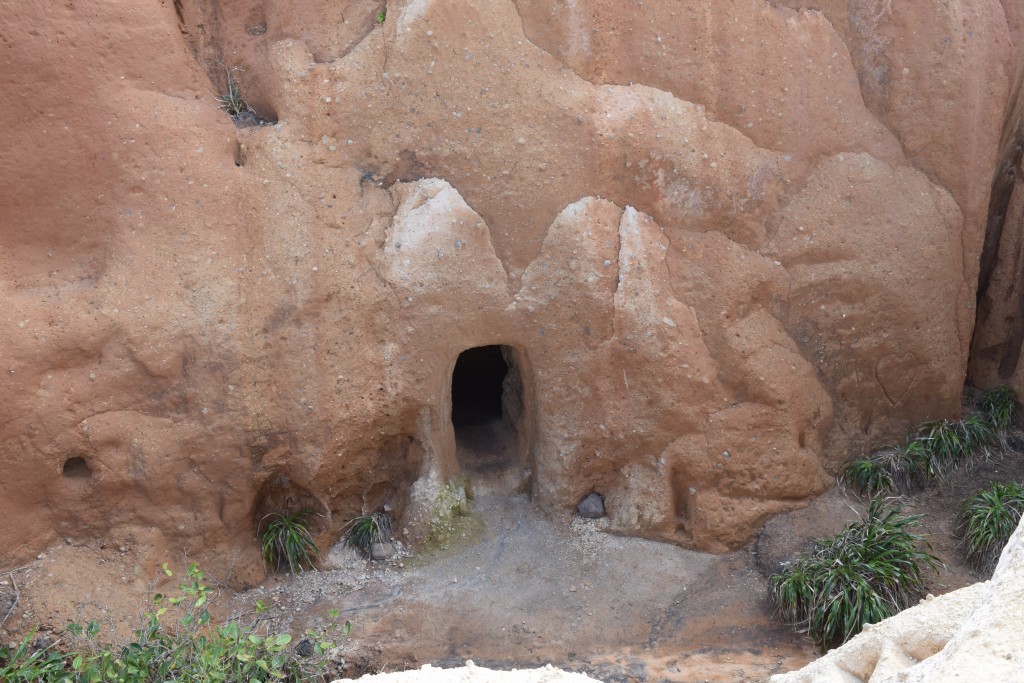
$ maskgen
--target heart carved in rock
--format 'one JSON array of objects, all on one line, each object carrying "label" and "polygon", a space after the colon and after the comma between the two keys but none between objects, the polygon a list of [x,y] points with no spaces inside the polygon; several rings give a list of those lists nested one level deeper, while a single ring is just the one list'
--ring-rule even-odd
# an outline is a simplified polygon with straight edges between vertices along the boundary
[{"label": "heart carved in rock", "polygon": [[901,354],[890,354],[883,357],[876,363],[875,374],[876,379],[889,401],[894,405],[898,404],[905,396],[913,384],[916,377],[918,363],[915,353],[908,352]]}]

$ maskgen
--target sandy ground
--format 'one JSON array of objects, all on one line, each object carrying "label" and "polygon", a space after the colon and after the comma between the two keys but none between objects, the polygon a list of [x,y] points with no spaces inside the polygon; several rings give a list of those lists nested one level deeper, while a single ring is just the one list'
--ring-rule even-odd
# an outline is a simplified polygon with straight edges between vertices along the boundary
[{"label": "sandy ground", "polygon": [[502,669],[551,663],[568,670],[587,672],[602,680],[715,681],[754,680],[810,661],[814,651],[789,631],[770,622],[763,597],[765,584],[749,550],[718,556],[687,551],[671,545],[603,533],[601,520],[552,520],[539,513],[525,497],[477,499],[462,542],[429,558],[400,558],[384,563],[369,563],[338,547],[328,557],[337,569],[268,584],[237,600],[273,599],[281,614],[284,628],[324,617],[333,607],[354,625],[346,648],[360,668],[393,670],[432,662],[440,666],[456,666],[471,658],[481,665]]},{"label": "sandy ground", "polygon": [[[834,532],[857,513],[858,503],[835,489],[804,511],[775,518],[749,548],[719,556],[687,551],[671,545],[604,533],[602,520],[546,517],[523,496],[480,496],[452,545],[415,556],[402,555],[385,562],[370,562],[339,546],[325,556],[326,569],[292,578],[280,576],[242,594],[223,589],[218,599],[221,616],[250,614],[257,598],[270,604],[271,626],[296,632],[327,623],[329,610],[338,609],[352,625],[351,636],[343,643],[344,675],[417,668],[427,663],[451,668],[469,659],[496,670],[551,665],[606,681],[760,681],[777,672],[798,668],[815,657],[814,649],[799,635],[773,622],[765,599],[765,573],[817,537]],[[99,619],[107,633],[123,637],[144,611],[149,593],[170,587],[149,555],[143,532],[99,543],[68,539],[25,567],[0,570],[0,620],[10,611],[0,635],[7,642],[39,623],[42,638],[58,638],[68,620]],[[953,532],[955,510],[965,495],[991,480],[1024,480],[1024,457],[1018,453],[955,476],[948,486],[919,493],[907,499],[910,510],[928,514],[923,523],[936,552],[948,565],[931,582],[932,593],[941,594],[983,578],[962,563]],[[214,583],[218,578],[216,568],[206,567]],[[9,610],[17,586],[18,604]]]}]

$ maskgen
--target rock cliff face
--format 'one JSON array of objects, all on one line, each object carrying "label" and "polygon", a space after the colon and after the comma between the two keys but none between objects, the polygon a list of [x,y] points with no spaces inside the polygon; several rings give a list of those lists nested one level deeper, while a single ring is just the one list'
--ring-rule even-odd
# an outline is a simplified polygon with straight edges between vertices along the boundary
[{"label": "rock cliff face", "polygon": [[[194,0],[77,2],[9,4],[0,28],[5,156],[0,243],[5,418],[0,425],[0,562],[15,562],[60,536],[123,531],[155,544],[233,556],[242,577],[255,563],[254,526],[272,508],[310,508],[324,540],[352,515],[388,504],[412,536],[421,532],[442,482],[473,471],[452,422],[452,372],[462,351],[500,346],[505,364],[501,415],[513,453],[497,463],[543,507],[568,511],[591,490],[602,493],[616,529],[719,550],[745,542],[764,519],[824,490],[842,459],[921,420],[956,413],[967,365],[991,184],[1011,92],[1021,12],[996,0],[908,3],[785,2],[539,1]],[[236,128],[215,100],[229,72],[258,118],[277,123]]]}]

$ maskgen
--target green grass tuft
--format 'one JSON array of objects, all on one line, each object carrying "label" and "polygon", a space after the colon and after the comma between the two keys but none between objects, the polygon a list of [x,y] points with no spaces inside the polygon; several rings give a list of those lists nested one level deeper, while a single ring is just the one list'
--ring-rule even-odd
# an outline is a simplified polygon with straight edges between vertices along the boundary
[{"label": "green grass tuft", "polygon": [[1009,387],[998,387],[983,394],[977,404],[980,412],[971,413],[957,421],[945,419],[926,422],[901,445],[887,446],[868,455],[849,461],[840,472],[840,482],[863,496],[902,494],[930,483],[944,483],[951,472],[959,467],[968,466],[978,460],[988,460],[1002,453],[1006,448],[1006,432],[1015,424],[1017,394]]},{"label": "green grass tuft", "polygon": [[900,491],[897,481],[901,481],[902,463],[902,449],[897,446],[891,446],[879,450],[866,457],[858,458],[849,462],[840,473],[840,482],[863,495],[871,497],[877,494],[888,494]]},{"label": "green grass tuft", "polygon": [[239,69],[236,67],[229,69],[225,66],[226,76],[226,92],[215,97],[220,105],[231,117],[236,119],[241,116],[252,111],[250,107],[241,94],[239,85],[237,79],[233,77],[233,73]]},{"label": "green grass tuft", "polygon": [[959,422],[945,419],[926,422],[920,426],[916,439],[922,442],[928,453],[929,458],[934,461],[937,470],[943,472],[950,471],[963,461],[968,453],[968,442]]},{"label": "green grass tuft", "polygon": [[964,458],[976,460],[989,460],[1002,450],[1000,432],[995,426],[989,415],[981,413],[973,413],[963,418],[959,423],[959,428],[964,442],[965,452]]},{"label": "green grass tuft", "polygon": [[910,606],[925,594],[924,568],[936,569],[940,563],[924,539],[914,531],[920,517],[902,515],[899,506],[888,508],[881,498],[874,498],[869,505],[866,517],[849,525],[835,537],[819,540],[811,553],[796,560],[769,579],[770,598],[777,614],[782,620],[807,632],[816,644],[823,649],[841,644],[861,631],[864,624],[878,622]]},{"label": "green grass tuft", "polygon": [[369,557],[371,553],[372,544],[389,542],[393,534],[392,522],[387,512],[378,512],[371,515],[356,517],[347,524],[347,529],[344,534],[343,539],[347,546],[356,548]]},{"label": "green grass tuft", "polygon": [[990,572],[995,568],[1002,550],[1019,523],[1024,509],[1024,487],[1019,483],[1012,482],[994,484],[971,495],[964,502],[959,515],[959,530],[963,537],[964,551],[969,562],[981,571]]},{"label": "green grass tuft", "polygon": [[979,409],[987,415],[993,426],[998,431],[1004,431],[1009,429],[1016,423],[1018,394],[1011,388],[1005,385],[993,388],[983,393],[978,403]]},{"label": "green grass tuft", "polygon": [[262,559],[268,568],[278,572],[286,570],[293,574],[309,569],[315,568],[315,561],[319,555],[319,551],[309,531],[307,519],[311,511],[303,510],[293,514],[271,513],[262,519],[260,535]]}]

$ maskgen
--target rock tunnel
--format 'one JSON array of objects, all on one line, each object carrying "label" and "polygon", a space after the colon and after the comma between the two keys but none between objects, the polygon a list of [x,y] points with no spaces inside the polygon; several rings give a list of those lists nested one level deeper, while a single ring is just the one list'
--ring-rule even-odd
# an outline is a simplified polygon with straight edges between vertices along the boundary
[{"label": "rock tunnel", "polygon": [[456,445],[456,458],[462,474],[470,478],[476,492],[510,494],[528,491],[531,477],[529,430],[525,430],[523,376],[520,360],[522,354],[511,346],[488,345],[467,349],[460,354],[452,371],[451,392],[452,409],[451,413]]}]

